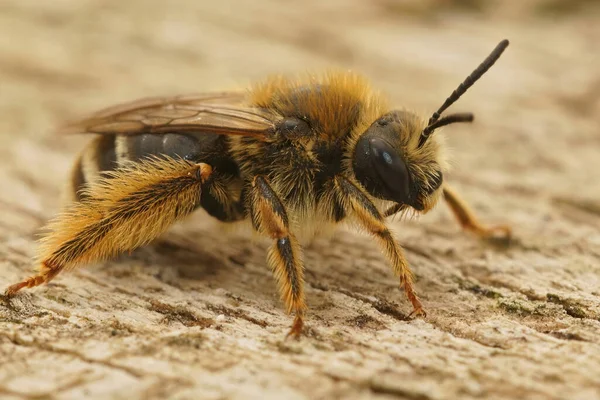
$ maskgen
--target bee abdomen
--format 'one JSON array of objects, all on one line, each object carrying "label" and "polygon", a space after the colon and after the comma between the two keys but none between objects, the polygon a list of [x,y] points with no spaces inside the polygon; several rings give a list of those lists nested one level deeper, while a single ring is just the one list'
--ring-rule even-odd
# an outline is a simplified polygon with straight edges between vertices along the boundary
[{"label": "bee abdomen", "polygon": [[86,182],[86,179],[82,167],[82,155],[80,155],[74,165],[72,171],[71,180],[71,184],[70,188],[72,192],[74,200],[81,201],[84,196],[81,190],[84,186]]},{"label": "bee abdomen", "polygon": [[114,170],[127,161],[134,161],[153,156],[167,156],[173,158],[182,158],[190,160],[198,160],[201,153],[201,146],[197,138],[182,134],[170,134],[113,135],[102,135],[93,140],[83,151],[74,166],[71,179],[74,198],[79,201],[85,198],[85,194],[82,190],[87,182],[92,182],[99,177],[102,172]]},{"label": "bee abdomen", "polygon": [[118,161],[115,149],[115,135],[104,135],[96,138],[91,142],[87,146],[80,155],[73,168],[71,179],[71,188],[75,198],[78,202],[85,198],[85,194],[82,190],[88,182],[91,182],[97,178],[102,171],[111,171],[118,167]]},{"label": "bee abdomen", "polygon": [[117,156],[120,163],[124,160],[136,161],[147,157],[164,155],[173,158],[183,158],[189,160],[197,160],[202,151],[201,146],[197,138],[183,134],[169,133],[165,134],[146,134],[127,136],[118,136],[115,143],[116,145]]}]

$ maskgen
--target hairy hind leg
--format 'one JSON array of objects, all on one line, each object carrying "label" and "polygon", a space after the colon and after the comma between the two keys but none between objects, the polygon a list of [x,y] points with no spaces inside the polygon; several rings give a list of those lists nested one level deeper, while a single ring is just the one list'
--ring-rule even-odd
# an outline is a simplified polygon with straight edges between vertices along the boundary
[{"label": "hairy hind leg", "polygon": [[175,222],[192,212],[200,202],[201,186],[212,172],[211,166],[205,164],[167,158],[165,159],[151,159],[137,163],[110,173],[110,178],[103,178],[91,184],[86,191],[85,201],[70,204],[64,213],[49,225],[50,233],[43,239],[39,258],[40,262],[39,273],[7,288],[6,295],[12,295],[24,288],[29,288],[49,282],[63,270],[73,268],[78,265],[106,259],[119,253],[131,250],[147,243],[156,238]]}]

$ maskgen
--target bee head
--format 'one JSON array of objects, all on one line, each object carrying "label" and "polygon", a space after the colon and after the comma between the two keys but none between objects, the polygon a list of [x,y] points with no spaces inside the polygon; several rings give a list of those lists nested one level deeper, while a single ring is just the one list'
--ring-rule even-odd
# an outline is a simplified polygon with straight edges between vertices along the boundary
[{"label": "bee head", "polygon": [[410,207],[418,211],[427,212],[435,205],[440,195],[443,178],[443,159],[438,142],[433,134],[438,128],[452,123],[473,121],[473,114],[469,113],[452,114],[442,117],[442,113],[465,93],[498,59],[509,44],[508,40],[502,40],[490,54],[458,87],[446,100],[440,108],[426,122],[414,114],[403,111],[392,111],[378,118],[360,137],[356,144],[353,156],[353,170],[357,179],[371,195],[377,198],[396,202],[395,212]]},{"label": "bee head", "polygon": [[440,145],[435,137],[420,144],[421,135],[426,126],[425,121],[413,113],[402,111],[392,111],[379,118],[362,134],[355,147],[353,157],[353,168],[356,178],[367,191],[376,198],[392,201],[405,207],[409,206],[418,211],[426,212],[434,206],[438,199],[443,178],[443,158]]}]

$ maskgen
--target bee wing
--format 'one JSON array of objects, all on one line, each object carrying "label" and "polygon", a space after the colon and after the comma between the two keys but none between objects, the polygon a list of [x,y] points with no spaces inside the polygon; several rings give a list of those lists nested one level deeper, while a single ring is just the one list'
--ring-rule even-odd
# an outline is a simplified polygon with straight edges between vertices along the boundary
[{"label": "bee wing", "polygon": [[277,117],[274,113],[264,109],[248,107],[245,103],[246,95],[241,92],[223,92],[225,93],[156,98],[149,98],[108,108],[98,112],[85,119],[73,122],[62,127],[60,131],[66,133],[119,134],[166,133],[183,132],[196,132],[200,131],[208,133],[262,137],[274,128],[274,121]]}]

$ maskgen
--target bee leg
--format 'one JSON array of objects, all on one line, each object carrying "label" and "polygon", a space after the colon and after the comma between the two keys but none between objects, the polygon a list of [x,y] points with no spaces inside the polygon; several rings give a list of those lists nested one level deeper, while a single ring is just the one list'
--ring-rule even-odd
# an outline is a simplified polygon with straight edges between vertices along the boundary
[{"label": "bee leg", "polygon": [[426,313],[415,291],[413,284],[413,275],[407,261],[403,250],[394,238],[391,232],[386,226],[382,215],[363,191],[351,182],[345,178],[337,176],[335,180],[335,185],[340,195],[340,202],[348,208],[352,210],[360,225],[375,237],[379,242],[383,248],[385,254],[391,263],[395,274],[400,280],[400,285],[404,290],[407,297],[413,306],[413,310],[409,316],[416,315],[426,316]]},{"label": "bee leg", "polygon": [[459,222],[464,230],[470,231],[485,239],[497,239],[510,240],[511,234],[511,228],[505,225],[487,226],[480,223],[474,213],[462,198],[452,188],[447,185],[444,185],[443,190],[444,199]]},{"label": "bee leg", "polygon": [[300,337],[303,327],[303,319],[306,308],[304,297],[304,289],[303,266],[300,246],[295,236],[289,231],[289,220],[282,202],[264,177],[258,176],[252,180],[251,201],[250,209],[253,225],[258,232],[265,234],[275,240],[269,250],[267,259],[277,281],[282,301],[285,303],[287,313],[295,312],[295,318],[288,336]]},{"label": "bee leg", "polygon": [[176,221],[192,212],[200,202],[201,186],[213,171],[209,165],[201,163],[195,164],[188,161],[168,158],[146,160],[115,171],[109,178],[102,178],[92,183],[86,193],[87,197],[85,201],[70,204],[64,213],[49,226],[50,234],[43,239],[39,258],[41,265],[38,274],[13,285],[6,290],[6,295],[12,295],[26,287],[30,288],[48,282],[64,269],[70,269],[80,264],[98,261],[135,248],[147,243],[158,236]]}]

